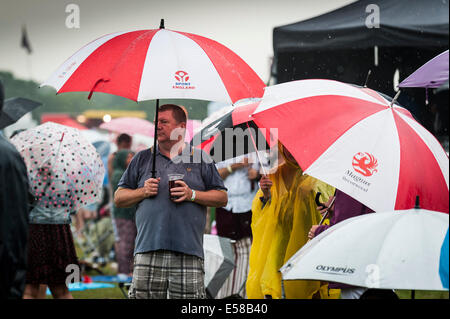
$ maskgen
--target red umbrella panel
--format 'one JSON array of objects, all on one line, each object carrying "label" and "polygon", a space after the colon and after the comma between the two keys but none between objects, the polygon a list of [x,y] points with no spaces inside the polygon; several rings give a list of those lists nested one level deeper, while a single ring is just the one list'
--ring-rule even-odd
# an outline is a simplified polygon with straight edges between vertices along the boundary
[{"label": "red umbrella panel", "polygon": [[400,210],[414,208],[418,195],[421,208],[449,213],[449,162],[447,154],[434,136],[415,120],[409,111],[375,91],[331,80],[299,80],[285,83],[266,88],[265,93],[253,116],[257,126],[278,128],[278,139],[293,155],[305,173],[315,177],[341,190],[376,211]]},{"label": "red umbrella panel", "polygon": [[150,137],[154,137],[154,124],[147,120],[139,118],[133,117],[122,117],[116,118],[108,122],[102,123],[99,127],[106,130],[118,133],[123,133],[127,134],[131,136],[135,134],[139,134]]}]

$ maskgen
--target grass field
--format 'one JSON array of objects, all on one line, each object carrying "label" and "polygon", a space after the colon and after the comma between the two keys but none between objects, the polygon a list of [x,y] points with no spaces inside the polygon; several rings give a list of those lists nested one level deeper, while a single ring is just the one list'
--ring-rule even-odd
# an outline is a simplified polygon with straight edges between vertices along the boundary
[{"label": "grass field", "polygon": [[[71,293],[75,299],[125,299],[125,297],[118,285],[114,284],[117,287],[111,288],[105,288],[89,290],[81,291],[75,291]],[[420,291],[415,291],[415,299],[449,299],[449,291],[422,291],[418,290]],[[411,290],[397,290],[396,292],[400,299],[411,299]],[[115,271],[107,266],[100,269],[105,275],[114,275]],[[86,274],[92,276],[99,274],[93,271],[92,271]],[[48,298],[52,298],[50,295]]]},{"label": "grass field", "polygon": [[[72,294],[74,298],[79,299],[125,299],[125,298],[119,287],[114,288],[107,288],[74,292]],[[433,291],[416,291],[415,295],[415,299],[449,299],[449,292]],[[411,299],[411,292],[406,290],[396,291],[396,292],[400,299]]]},{"label": "grass field", "polygon": [[[81,291],[73,291],[72,294],[75,299],[126,299],[123,292],[122,292],[117,283],[115,283],[115,288],[104,288]],[[419,291],[415,291],[415,299],[449,299],[449,291]],[[411,299],[411,290],[397,290],[396,293],[400,299]],[[101,266],[100,271],[105,275],[116,275],[116,270],[109,265],[106,266],[102,267]],[[91,276],[98,275],[98,272],[91,270],[86,273],[86,275]],[[79,247],[76,246],[77,254],[81,255],[80,254]],[[51,296],[47,296],[48,300],[52,298]]]},{"label": "grass field", "polygon": [[[91,290],[81,291],[76,291],[72,293],[73,297],[76,299],[126,299],[118,286],[114,288],[107,288]],[[415,299],[449,299],[449,292],[437,291],[416,291],[415,295]],[[396,292],[400,299],[411,299],[411,292],[406,290],[401,290]]]}]

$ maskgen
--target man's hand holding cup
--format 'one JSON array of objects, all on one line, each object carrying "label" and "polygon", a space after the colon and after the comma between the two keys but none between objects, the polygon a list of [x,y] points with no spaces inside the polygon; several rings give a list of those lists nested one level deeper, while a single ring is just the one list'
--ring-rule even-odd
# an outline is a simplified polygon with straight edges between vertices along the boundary
[{"label": "man's hand holding cup", "polygon": [[191,201],[192,194],[193,192],[186,183],[182,180],[176,180],[175,183],[175,187],[171,188],[170,191],[171,198],[175,203],[179,203],[185,201]]}]

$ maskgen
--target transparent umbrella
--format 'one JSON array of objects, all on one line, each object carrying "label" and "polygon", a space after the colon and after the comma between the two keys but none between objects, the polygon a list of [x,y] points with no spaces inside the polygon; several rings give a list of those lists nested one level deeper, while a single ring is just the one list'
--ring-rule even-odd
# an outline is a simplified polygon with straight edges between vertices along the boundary
[{"label": "transparent umbrella", "polygon": [[83,206],[99,201],[102,194],[102,184],[105,172],[104,165],[95,147],[82,136],[79,130],[51,122],[47,122],[41,125],[17,134],[11,141],[21,154],[27,166],[30,185],[30,192],[36,197],[38,206],[48,209],[65,209],[69,212],[74,211]]}]

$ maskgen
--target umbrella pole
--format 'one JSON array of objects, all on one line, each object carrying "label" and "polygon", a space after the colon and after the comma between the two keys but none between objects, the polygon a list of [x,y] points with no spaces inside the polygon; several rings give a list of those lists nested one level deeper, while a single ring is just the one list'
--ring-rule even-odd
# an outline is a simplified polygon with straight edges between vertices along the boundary
[{"label": "umbrella pole", "polygon": [[368,73],[366,77],[365,82],[363,87],[366,88],[367,88],[368,81],[371,74],[371,70],[369,68]]},{"label": "umbrella pole", "polygon": [[154,131],[154,142],[152,158],[152,168],[151,172],[152,174],[152,178],[156,178],[156,171],[155,167],[156,161],[156,157],[157,137],[157,128],[158,124],[159,104],[159,99],[156,99],[156,110],[155,114]]},{"label": "umbrella pole", "polygon": [[335,198],[336,197],[334,197],[331,202],[323,216],[319,224],[319,225],[323,225],[322,224],[328,216],[329,214],[329,210],[332,206],[334,204]]},{"label": "umbrella pole", "polygon": [[249,130],[249,133],[251,137],[252,142],[255,148],[257,156],[258,159],[264,175],[267,176],[267,173],[265,169],[259,154],[254,138],[251,132],[251,130],[247,121],[246,124]]},{"label": "umbrella pole", "polygon": [[284,280],[282,278],[281,281],[281,285],[282,299],[286,299],[284,284]]}]

